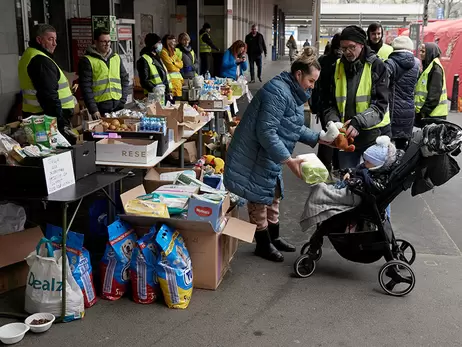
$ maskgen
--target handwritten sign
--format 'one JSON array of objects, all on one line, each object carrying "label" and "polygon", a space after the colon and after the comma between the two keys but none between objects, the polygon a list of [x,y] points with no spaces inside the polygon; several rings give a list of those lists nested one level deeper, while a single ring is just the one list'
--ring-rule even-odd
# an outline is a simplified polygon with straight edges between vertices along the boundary
[{"label": "handwritten sign", "polygon": [[43,159],[43,163],[45,176],[47,185],[48,194],[51,194],[59,190],[75,184],[75,178],[72,159],[71,150],[63,153],[52,156],[48,158]]}]

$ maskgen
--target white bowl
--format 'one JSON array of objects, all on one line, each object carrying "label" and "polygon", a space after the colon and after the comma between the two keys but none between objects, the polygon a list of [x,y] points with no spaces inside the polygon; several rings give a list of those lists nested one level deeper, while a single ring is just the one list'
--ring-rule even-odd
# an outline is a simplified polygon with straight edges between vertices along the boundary
[{"label": "white bowl", "polygon": [[21,341],[24,337],[24,336],[29,329],[29,328],[26,324],[22,323],[12,323],[2,326],[0,329],[0,341],[4,344],[8,345],[17,343]]},{"label": "white bowl", "polygon": [[[25,320],[25,324],[29,327],[32,332],[37,333],[41,333],[46,331],[50,329],[52,325],[55,320],[55,316],[53,314],[49,313],[37,313],[30,316]],[[38,325],[31,325],[32,321],[36,320],[40,320],[41,319],[45,319],[49,320],[49,322],[44,324]]]}]

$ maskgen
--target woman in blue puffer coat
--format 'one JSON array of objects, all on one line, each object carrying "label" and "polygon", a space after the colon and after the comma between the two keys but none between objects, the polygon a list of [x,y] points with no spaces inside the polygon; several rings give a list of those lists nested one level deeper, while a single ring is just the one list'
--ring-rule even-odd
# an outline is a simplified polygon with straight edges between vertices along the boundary
[{"label": "woman in blue puffer coat", "polygon": [[389,76],[390,86],[390,91],[389,108],[391,119],[391,124],[392,138],[395,143],[396,148],[404,150],[407,146],[407,142],[411,138],[413,129],[415,114],[415,105],[414,98],[415,88],[418,80],[420,67],[420,61],[414,57],[412,52],[414,44],[410,38],[406,36],[398,36],[392,43],[393,51],[385,62]]},{"label": "woman in blue puffer coat", "polygon": [[305,47],[303,54],[291,65],[291,72],[283,72],[268,82],[258,91],[242,117],[230,144],[227,156],[224,177],[224,184],[229,191],[248,200],[249,220],[258,227],[254,238],[257,243],[255,254],[269,260],[280,262],[284,259],[280,251],[295,252],[295,247],[279,237],[279,202],[283,196],[282,165],[287,165],[297,177],[301,177],[300,170],[301,160],[290,157],[298,141],[314,147],[319,142],[328,144],[320,139],[320,134],[304,127],[304,105],[310,97],[311,91],[320,74],[320,66],[311,47]]}]

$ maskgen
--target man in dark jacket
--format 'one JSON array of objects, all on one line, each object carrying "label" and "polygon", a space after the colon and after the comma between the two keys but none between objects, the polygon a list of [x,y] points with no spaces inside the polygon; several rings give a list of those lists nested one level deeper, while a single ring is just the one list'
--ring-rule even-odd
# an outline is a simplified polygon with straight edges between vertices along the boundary
[{"label": "man in dark jacket", "polygon": [[89,46],[84,57],[81,58],[79,64],[79,78],[80,86],[85,103],[91,115],[95,118],[99,118],[107,113],[113,112],[124,108],[129,90],[129,76],[119,55],[111,50],[111,39],[108,31],[96,29],[94,35],[94,46]]},{"label": "man in dark jacket", "polygon": [[201,74],[205,74],[207,71],[214,76],[213,67],[213,61],[212,50],[220,51],[213,42],[210,35],[211,27],[210,23],[205,23],[199,33],[199,44],[200,52],[201,70]]},{"label": "man in dark jacket", "polygon": [[266,58],[267,54],[267,50],[264,38],[262,34],[257,31],[257,26],[254,24],[251,29],[251,33],[248,34],[245,39],[245,42],[247,46],[247,52],[249,60],[251,80],[250,83],[255,83],[255,79],[254,62],[257,66],[257,75],[260,82],[262,82],[261,76],[262,74],[262,56],[263,52]]},{"label": "man in dark jacket", "polygon": [[367,31],[367,35],[368,39],[367,43],[372,50],[383,60],[386,60],[393,50],[393,48],[383,42],[383,26],[379,23],[373,23],[369,25]]},{"label": "man in dark jacket", "polygon": [[345,124],[347,136],[355,138],[356,152],[339,152],[339,163],[340,169],[355,167],[359,164],[362,153],[370,146],[375,144],[376,138],[381,135],[390,135],[390,119],[388,109],[388,77],[385,65],[366,44],[366,33],[359,26],[348,26],[341,32],[340,44],[343,55],[337,62],[333,82],[334,87],[329,103],[329,109],[325,112],[326,121],[341,122]]},{"label": "man in dark jacket", "polygon": [[392,138],[395,143],[396,148],[404,150],[407,146],[407,142],[411,138],[413,129],[415,112],[414,93],[419,74],[420,62],[413,54],[414,45],[411,39],[407,36],[400,36],[395,38],[392,44],[394,50],[385,62],[389,77],[390,89],[389,107],[391,119],[391,124]]},{"label": "man in dark jacket", "polygon": [[19,79],[23,98],[23,117],[25,118],[35,114],[41,115],[45,114],[57,118],[58,128],[65,136],[69,135],[71,126],[69,121],[73,115],[75,102],[67,79],[63,72],[53,59],[53,54],[57,45],[56,41],[57,37],[55,28],[47,24],[39,24],[34,27],[32,31],[33,35],[29,44],[29,48],[25,51],[19,63],[18,68]]}]

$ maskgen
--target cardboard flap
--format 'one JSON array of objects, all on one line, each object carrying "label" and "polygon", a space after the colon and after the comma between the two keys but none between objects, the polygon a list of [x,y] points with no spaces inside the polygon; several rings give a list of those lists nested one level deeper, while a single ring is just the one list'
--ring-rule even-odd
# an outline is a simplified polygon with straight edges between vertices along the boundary
[{"label": "cardboard flap", "polygon": [[212,226],[209,222],[204,222],[187,220],[171,218],[159,218],[142,216],[128,215],[120,215],[120,218],[133,226],[149,227],[153,226],[158,223],[162,223],[172,227],[180,231],[185,230],[195,232],[209,232],[215,234],[214,230]]},{"label": "cardboard flap", "polygon": [[43,236],[43,234],[40,227],[34,227],[26,230],[5,235],[0,235],[0,267],[3,267],[23,261],[30,253],[34,251],[38,243]]},{"label": "cardboard flap", "polygon": [[156,181],[160,180],[160,175],[158,171],[154,168],[151,168],[147,173],[144,178],[144,180],[156,180]]},{"label": "cardboard flap", "polygon": [[222,233],[224,234],[238,239],[249,243],[253,243],[254,236],[256,229],[256,225],[247,222],[233,217],[230,217]]},{"label": "cardboard flap", "polygon": [[123,207],[124,206],[126,205],[128,201],[135,199],[140,196],[145,195],[146,193],[144,186],[142,184],[120,195]]}]

